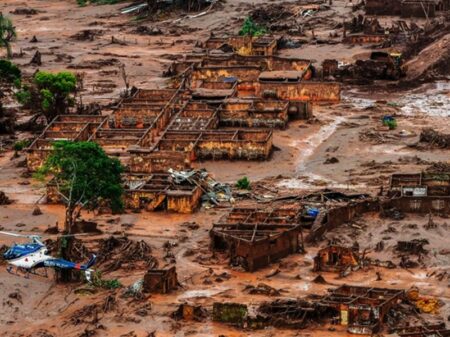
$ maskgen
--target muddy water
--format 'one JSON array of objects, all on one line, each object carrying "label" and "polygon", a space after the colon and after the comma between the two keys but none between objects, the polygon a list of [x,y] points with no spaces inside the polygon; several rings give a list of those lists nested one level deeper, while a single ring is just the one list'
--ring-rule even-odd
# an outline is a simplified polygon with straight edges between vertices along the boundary
[{"label": "muddy water", "polygon": [[[425,86],[425,90],[421,88],[412,93],[408,93],[401,98],[398,102],[401,107],[401,112],[406,116],[410,116],[423,115],[433,117],[450,117],[450,82],[438,82]],[[447,126],[450,126],[450,118],[447,121]]]},{"label": "muddy water", "polygon": [[297,177],[295,178],[282,180],[277,186],[288,188],[297,189],[309,189],[314,187],[316,182],[326,182],[328,186],[332,187],[335,182],[329,179],[307,170],[306,162],[310,162],[315,149],[331,136],[335,131],[339,124],[347,119],[343,117],[339,116],[336,119],[323,126],[315,133],[303,140],[295,140],[292,144],[292,146],[300,149],[297,156],[296,171]]}]

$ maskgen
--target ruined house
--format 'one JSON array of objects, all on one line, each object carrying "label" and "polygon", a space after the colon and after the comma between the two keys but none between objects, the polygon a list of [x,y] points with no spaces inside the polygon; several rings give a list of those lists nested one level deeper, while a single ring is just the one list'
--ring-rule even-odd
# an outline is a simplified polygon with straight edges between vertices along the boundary
[{"label": "ruined house", "polygon": [[105,123],[107,117],[103,116],[81,115],[59,115],[53,119],[43,131],[32,143],[26,150],[26,155],[27,167],[30,171],[34,171],[43,165],[51,151],[53,142],[61,140],[76,141],[87,141],[99,126]]},{"label": "ruined house", "polygon": [[450,8],[450,2],[447,0],[366,0],[366,5],[365,7],[367,15],[395,15],[405,17],[426,17],[431,18],[436,16],[438,12],[448,11]]},{"label": "ruined house", "polygon": [[448,213],[450,210],[450,173],[434,172],[423,172],[411,174],[393,174],[390,179],[389,189],[387,195],[389,198],[382,207],[394,207],[399,210],[404,212],[433,213]]},{"label": "ruined house", "polygon": [[290,254],[298,252],[302,245],[302,227],[300,222],[301,212],[301,207],[295,207],[291,208],[281,208],[266,210],[251,208],[235,208],[227,215],[214,224],[210,232],[211,244],[212,251],[222,252],[226,252],[232,265],[239,265],[248,271],[253,271],[264,267]]},{"label": "ruined house", "polygon": [[326,247],[321,249],[314,258],[314,266],[313,270],[316,272],[322,271],[329,272],[343,272],[350,268],[357,268],[360,264],[360,259],[358,247],[352,247],[352,248],[335,245],[330,245]]},{"label": "ruined house", "polygon": [[379,288],[372,288],[344,285],[331,291],[329,295],[320,300],[320,305],[335,310],[340,325],[346,326],[349,333],[370,335],[382,331],[386,320],[386,316],[391,308],[394,308],[401,302],[405,295],[404,291],[398,290]]},{"label": "ruined house", "polygon": [[356,216],[365,213],[375,211],[379,211],[379,201],[364,194],[347,195],[343,193],[326,190],[321,192],[317,192],[304,197],[302,201],[313,203],[322,204],[322,206],[319,213],[305,237],[305,242],[313,242],[319,239],[328,231],[348,222]]},{"label": "ruined house", "polygon": [[154,293],[158,293],[165,294],[170,292],[174,290],[178,287],[178,282],[177,278],[176,267],[171,267],[168,269],[163,269],[159,270],[155,269],[148,270],[144,276],[143,287],[143,292]]},{"label": "ruined house", "polygon": [[179,184],[173,181],[168,173],[154,173],[150,174],[130,174],[125,176],[124,187],[125,185],[125,206],[130,209],[139,210],[145,209],[149,211],[162,210],[172,211],[180,213],[191,213],[199,207],[201,197],[203,192],[199,186],[187,182]]},{"label": "ruined house", "polygon": [[278,299],[271,302],[262,303],[257,310],[258,314],[256,318],[251,319],[249,325],[254,328],[269,326],[272,326],[280,328],[301,329],[305,328],[311,323],[320,321],[325,316],[326,308],[318,306],[315,302],[298,299]]},{"label": "ruined house", "polygon": [[[328,323],[345,326],[349,334],[370,335],[386,330],[387,316],[391,309],[397,308],[405,298],[405,292],[401,290],[344,285],[334,289],[330,289],[328,295],[322,296],[315,296],[311,299],[280,299],[270,302],[264,302],[256,308],[249,308],[246,304],[232,303],[214,303],[213,310],[213,320],[243,328],[260,329],[270,326],[281,328],[303,329],[312,324],[323,324]],[[412,336],[440,336],[442,335],[410,335]],[[403,331],[412,331],[406,329]]]}]

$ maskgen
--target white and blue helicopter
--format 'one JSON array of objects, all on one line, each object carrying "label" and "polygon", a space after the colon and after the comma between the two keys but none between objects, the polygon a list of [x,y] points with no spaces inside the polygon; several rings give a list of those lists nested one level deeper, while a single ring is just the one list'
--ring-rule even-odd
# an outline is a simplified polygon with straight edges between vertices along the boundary
[{"label": "white and blue helicopter", "polygon": [[[40,275],[35,271],[43,268],[45,273],[43,276],[47,276],[46,268],[48,267],[56,269],[71,269],[80,271],[84,271],[88,283],[91,279],[92,270],[91,267],[96,263],[96,256],[93,254],[86,264],[81,264],[58,258],[47,255],[48,250],[45,244],[41,241],[42,237],[38,235],[27,235],[9,232],[0,231],[0,234],[9,236],[26,238],[31,239],[31,242],[23,244],[13,244],[3,255],[4,260],[9,264],[7,271],[12,274],[15,266],[17,275],[19,270],[25,272],[25,277],[28,278],[30,274]],[[62,237],[67,236],[75,236],[73,235],[61,235]]]}]

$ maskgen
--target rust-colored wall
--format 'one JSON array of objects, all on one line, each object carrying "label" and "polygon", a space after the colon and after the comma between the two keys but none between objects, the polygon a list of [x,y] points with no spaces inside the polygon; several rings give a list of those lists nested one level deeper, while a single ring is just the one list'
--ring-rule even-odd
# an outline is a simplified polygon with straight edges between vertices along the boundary
[{"label": "rust-colored wall", "polygon": [[331,82],[301,81],[297,83],[275,82],[259,82],[256,86],[256,92],[259,97],[265,96],[271,92],[275,92],[279,99],[318,102],[340,102],[341,88],[340,83]]},{"label": "rust-colored wall", "polygon": [[427,214],[431,212],[431,213],[436,214],[450,214],[450,197],[437,197],[429,196],[427,197],[402,197],[389,200],[383,204],[383,208],[390,208],[394,207],[398,209],[403,212],[407,212]]},{"label": "rust-colored wall", "polygon": [[218,81],[224,78],[229,77],[234,77],[240,80],[245,81],[255,81],[259,78],[260,71],[259,67],[241,67],[238,66],[234,67],[205,67],[193,70],[191,75],[192,81],[192,87],[195,88],[201,86],[201,82],[205,80],[210,81]]},{"label": "rust-colored wall", "polygon": [[195,187],[192,191],[186,192],[181,193],[177,191],[168,191],[167,196],[167,210],[182,213],[192,213],[198,208],[202,194],[202,190],[198,187]]},{"label": "rust-colored wall", "polygon": [[186,169],[191,168],[191,164],[188,159],[185,153],[181,152],[175,152],[164,151],[160,152],[154,152],[150,153],[146,152],[132,152],[129,163],[130,171],[133,173],[144,173],[167,172],[168,169],[171,168],[178,170]]},{"label": "rust-colored wall", "polygon": [[385,35],[361,35],[357,34],[359,35],[349,35],[345,38],[343,40],[344,43],[355,44],[365,44],[380,43],[384,41],[389,37]]}]

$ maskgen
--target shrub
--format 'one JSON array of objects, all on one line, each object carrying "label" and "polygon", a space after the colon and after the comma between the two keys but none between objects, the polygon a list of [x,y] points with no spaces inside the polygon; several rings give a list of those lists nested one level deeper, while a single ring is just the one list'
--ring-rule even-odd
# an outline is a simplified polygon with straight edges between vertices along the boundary
[{"label": "shrub", "polygon": [[23,139],[25,140],[21,140],[14,143],[13,147],[14,151],[19,152],[17,151],[21,151],[25,148],[28,147],[31,143],[32,142],[28,139]]},{"label": "shrub", "polygon": [[244,176],[244,177],[238,180],[236,184],[236,187],[240,189],[244,189],[249,190],[251,188],[251,184],[249,179],[247,178],[249,177]]},{"label": "shrub", "polygon": [[113,279],[107,280],[102,279],[102,275],[101,272],[97,271],[93,273],[92,278],[92,286],[107,289],[117,289],[122,287],[122,286],[121,282],[117,279]]},{"label": "shrub", "polygon": [[13,63],[7,60],[0,60],[0,81],[5,82],[16,85],[18,80],[20,84],[21,76],[21,72],[19,68]]},{"label": "shrub", "polygon": [[247,17],[244,22],[239,33],[239,35],[257,37],[263,35],[267,33],[267,29],[264,27],[257,24],[249,17]]}]

